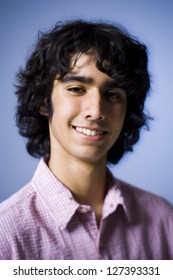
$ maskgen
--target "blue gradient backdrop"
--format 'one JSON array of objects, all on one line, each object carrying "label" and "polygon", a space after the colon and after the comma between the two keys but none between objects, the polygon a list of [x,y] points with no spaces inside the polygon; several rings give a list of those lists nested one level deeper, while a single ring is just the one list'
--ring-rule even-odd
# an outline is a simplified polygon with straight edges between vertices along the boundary
[{"label": "blue gradient backdrop", "polygon": [[15,73],[21,64],[23,65],[33,43],[37,36],[37,31],[49,29],[57,20],[76,19],[80,18],[89,19],[105,19],[123,24],[131,33],[138,37],[148,46],[150,54],[150,59],[149,68],[152,75],[152,89],[150,97],[147,102],[147,108],[155,118],[150,125],[151,128],[149,132],[143,132],[141,139],[135,147],[134,152],[127,155],[113,170],[116,176],[144,189],[163,196],[173,204],[173,152],[172,148],[173,138],[173,66],[173,34],[172,30],[173,24],[173,2],[168,0],[159,1],[155,0],[151,1],[130,0],[109,0],[105,1],[97,0],[93,1],[89,0],[84,1],[80,0],[52,0],[47,1],[43,0],[32,0],[28,1],[22,0],[5,0],[0,2],[0,33],[1,37],[0,50],[0,77],[1,81],[0,94],[1,98],[0,105],[1,132],[0,143],[0,153],[1,157],[0,176],[1,180],[0,187],[0,201],[4,200],[19,189],[30,180],[36,167],[38,160],[29,156],[25,150],[25,140],[19,135],[16,127],[14,118],[16,102],[16,98],[14,94],[14,79]]}]

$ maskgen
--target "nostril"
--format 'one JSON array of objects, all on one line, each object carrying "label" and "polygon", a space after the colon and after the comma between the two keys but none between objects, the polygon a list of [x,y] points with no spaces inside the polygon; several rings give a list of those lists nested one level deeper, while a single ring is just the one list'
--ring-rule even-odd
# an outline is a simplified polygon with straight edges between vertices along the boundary
[{"label": "nostril", "polygon": [[103,120],[104,118],[105,117],[101,116],[97,119],[99,120]]},{"label": "nostril", "polygon": [[106,118],[103,116],[96,116],[92,115],[94,116],[90,115],[86,115],[86,119],[97,120],[103,120]]}]

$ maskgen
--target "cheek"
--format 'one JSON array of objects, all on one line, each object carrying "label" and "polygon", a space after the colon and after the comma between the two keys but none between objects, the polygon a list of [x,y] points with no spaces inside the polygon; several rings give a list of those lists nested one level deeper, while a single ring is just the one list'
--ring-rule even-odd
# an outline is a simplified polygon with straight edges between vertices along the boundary
[{"label": "cheek", "polygon": [[62,126],[68,123],[74,118],[78,115],[80,114],[80,107],[81,107],[79,102],[73,102],[73,100],[65,99],[60,99],[56,101],[56,103],[54,102],[52,120],[52,122],[55,122],[59,124],[59,126]]},{"label": "cheek", "polygon": [[120,114],[121,117],[120,117],[122,121],[123,124],[125,119],[126,113],[126,108],[122,110]]},{"label": "cheek", "polygon": [[117,108],[115,108],[117,109],[113,111],[111,115],[110,113],[110,117],[113,121],[115,124],[115,120],[118,125],[118,122],[120,126],[121,125],[124,123],[126,112],[126,108],[125,106],[121,106]]}]

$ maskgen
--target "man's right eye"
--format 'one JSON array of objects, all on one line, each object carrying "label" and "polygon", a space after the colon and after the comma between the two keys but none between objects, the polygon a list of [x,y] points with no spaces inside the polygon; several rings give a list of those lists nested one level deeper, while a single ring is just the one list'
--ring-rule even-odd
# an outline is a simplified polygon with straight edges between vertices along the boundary
[{"label": "man's right eye", "polygon": [[68,92],[69,91],[73,93],[79,94],[83,94],[85,91],[83,88],[79,87],[70,87],[72,88],[68,88]]}]

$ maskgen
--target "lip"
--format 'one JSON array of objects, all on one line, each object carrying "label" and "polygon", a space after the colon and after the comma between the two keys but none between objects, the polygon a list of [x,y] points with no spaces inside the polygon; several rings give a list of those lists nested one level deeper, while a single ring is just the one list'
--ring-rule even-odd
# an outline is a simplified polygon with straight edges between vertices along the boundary
[{"label": "lip", "polygon": [[86,139],[90,140],[94,140],[94,141],[103,139],[108,132],[107,130],[103,129],[100,127],[96,127],[92,128],[94,127],[79,126],[71,125],[71,126],[75,132],[83,138]]}]

